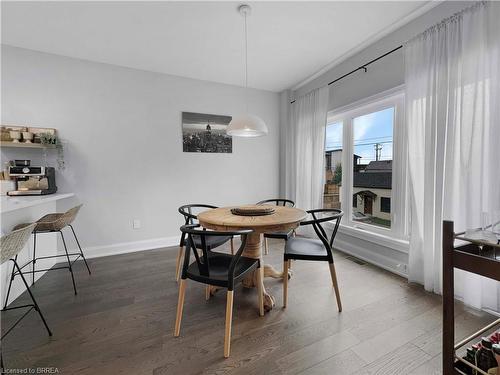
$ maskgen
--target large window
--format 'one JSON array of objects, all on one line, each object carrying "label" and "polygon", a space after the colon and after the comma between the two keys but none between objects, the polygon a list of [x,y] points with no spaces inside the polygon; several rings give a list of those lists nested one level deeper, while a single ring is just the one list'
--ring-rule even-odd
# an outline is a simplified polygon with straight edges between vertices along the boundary
[{"label": "large window", "polygon": [[390,198],[392,190],[392,154],[393,132],[395,106],[387,108],[352,118],[353,138],[353,145],[354,149],[353,162],[352,194],[360,204],[353,205],[352,212],[352,220],[355,221],[387,228],[391,228],[391,219],[390,212],[384,212],[380,210],[382,198]]},{"label": "large window", "polygon": [[[338,208],[344,210],[343,226],[349,226],[384,234],[394,234],[398,237],[402,237],[403,206],[394,202],[402,202],[403,187],[397,182],[400,177],[398,156],[402,146],[397,140],[400,136],[399,125],[403,118],[403,95],[400,91],[359,102],[329,114],[326,131],[325,158],[326,171],[325,198],[325,207]],[[338,196],[332,197],[333,190],[337,192]],[[341,201],[352,203],[342,205]]]}]

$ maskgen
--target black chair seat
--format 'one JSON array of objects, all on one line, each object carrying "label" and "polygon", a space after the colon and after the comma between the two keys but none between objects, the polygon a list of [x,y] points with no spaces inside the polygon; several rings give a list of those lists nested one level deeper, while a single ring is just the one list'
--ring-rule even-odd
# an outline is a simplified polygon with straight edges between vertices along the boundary
[{"label": "black chair seat", "polygon": [[326,249],[323,243],[319,240],[306,238],[295,237],[289,239],[286,244],[285,247],[284,259],[286,260],[290,259],[307,260],[328,260],[328,254]]},{"label": "black chair seat", "polygon": [[[214,248],[218,247],[231,240],[231,236],[214,236],[206,235],[205,238],[206,246],[211,249],[216,249]],[[200,236],[193,235],[193,240],[197,249],[202,247],[201,238]],[[184,242],[185,247],[187,243],[187,238]]]},{"label": "black chair seat", "polygon": [[[209,276],[201,275],[199,269],[198,264],[194,262],[188,266],[186,274],[187,278],[203,283],[221,287],[228,287],[228,274],[229,266],[234,256],[228,254],[218,253],[214,253],[212,252],[209,257]],[[241,280],[246,274],[248,272],[257,268],[259,263],[258,259],[254,259],[241,256],[238,261],[235,268],[234,277],[235,282]]]},{"label": "black chair seat", "polygon": [[288,231],[290,232],[280,232],[264,233],[264,237],[267,238],[271,238],[288,240],[291,236],[293,231]]}]

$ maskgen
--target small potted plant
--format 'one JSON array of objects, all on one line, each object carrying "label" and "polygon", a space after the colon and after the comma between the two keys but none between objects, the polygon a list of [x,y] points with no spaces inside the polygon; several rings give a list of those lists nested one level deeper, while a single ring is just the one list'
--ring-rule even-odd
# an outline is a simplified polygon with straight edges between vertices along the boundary
[{"label": "small potted plant", "polygon": [[[56,134],[46,133],[40,133],[39,136],[41,144],[46,145],[52,145],[56,148],[57,152],[57,157],[58,169],[62,170],[65,169],[64,153],[64,149],[63,144],[60,138]],[[44,157],[46,162],[46,152],[44,149]]]}]

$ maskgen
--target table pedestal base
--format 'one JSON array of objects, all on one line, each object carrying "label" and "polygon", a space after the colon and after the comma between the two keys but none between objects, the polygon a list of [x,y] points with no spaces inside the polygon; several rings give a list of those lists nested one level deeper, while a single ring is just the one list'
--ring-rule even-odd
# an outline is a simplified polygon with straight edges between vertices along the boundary
[{"label": "table pedestal base", "polygon": [[[278,279],[283,279],[283,272],[276,270],[273,266],[264,264],[262,254],[262,234],[258,233],[253,233],[248,236],[246,245],[242,255],[251,258],[260,260],[260,264],[264,266],[264,277],[270,277]],[[249,288],[256,288],[259,282],[257,270],[242,280],[243,286]],[[264,297],[264,310],[267,312],[271,310],[275,305],[275,298],[266,291],[264,283],[262,286]],[[218,288],[211,285],[210,290],[210,295],[214,295]],[[291,276],[291,270],[289,270],[288,277],[289,279]]]},{"label": "table pedestal base", "polygon": [[[279,277],[279,272],[270,266],[265,266],[262,255],[262,241],[263,237],[261,233],[255,233],[255,232],[248,235],[246,245],[242,255],[246,257],[260,260],[261,267],[264,267],[264,277],[273,275],[273,277]],[[258,282],[262,282],[262,289],[264,296],[264,308],[266,312],[271,310],[275,305],[275,300],[273,296],[268,293],[262,280],[259,280],[257,276],[257,271],[256,271],[244,279],[242,283],[245,287],[257,287]]]}]

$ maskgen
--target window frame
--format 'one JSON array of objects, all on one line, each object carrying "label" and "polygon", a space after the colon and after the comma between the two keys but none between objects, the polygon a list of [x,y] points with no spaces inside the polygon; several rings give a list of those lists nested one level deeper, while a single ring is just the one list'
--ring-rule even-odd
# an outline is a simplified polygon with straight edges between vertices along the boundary
[{"label": "window frame", "polygon": [[[327,125],[336,122],[343,122],[342,155],[342,176],[343,186],[341,194],[341,202],[345,202],[347,206],[342,205],[344,216],[341,223],[341,227],[347,227],[359,229],[368,234],[372,233],[404,240],[408,239],[407,232],[406,176],[404,166],[406,162],[404,155],[406,145],[404,131],[404,85],[358,101],[329,112],[327,118]],[[385,228],[352,220],[353,166],[354,141],[353,136],[353,122],[354,118],[386,109],[394,106],[393,139],[393,157],[391,199],[391,228]]]}]

